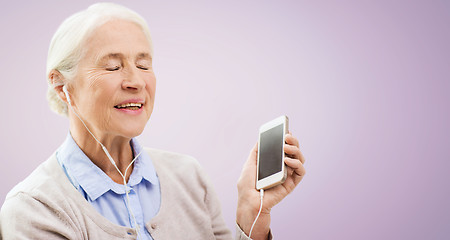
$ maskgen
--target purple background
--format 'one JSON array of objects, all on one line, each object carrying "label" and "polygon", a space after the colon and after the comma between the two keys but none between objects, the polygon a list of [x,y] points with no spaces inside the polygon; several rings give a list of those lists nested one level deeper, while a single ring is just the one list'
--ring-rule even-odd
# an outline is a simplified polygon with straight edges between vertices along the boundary
[{"label": "purple background", "polygon": [[[124,5],[139,12],[149,23],[155,46],[154,66],[157,77],[157,96],[154,113],[140,140],[144,145],[193,155],[201,162],[216,187],[227,223],[233,230],[237,196],[236,183],[249,151],[257,139],[259,125],[285,113],[290,117],[290,129],[300,140],[306,160],[307,175],[295,191],[272,211],[272,228],[277,239],[450,239],[450,233],[450,126],[450,95],[450,2],[442,1],[227,1],[123,1]],[[68,133],[68,120],[51,112],[47,104],[45,66],[49,42],[58,25],[72,13],[86,8],[93,1],[9,1],[3,3],[0,11],[2,84],[0,98],[3,108],[0,127],[1,137],[0,197],[2,202],[9,190],[52,154]]]}]

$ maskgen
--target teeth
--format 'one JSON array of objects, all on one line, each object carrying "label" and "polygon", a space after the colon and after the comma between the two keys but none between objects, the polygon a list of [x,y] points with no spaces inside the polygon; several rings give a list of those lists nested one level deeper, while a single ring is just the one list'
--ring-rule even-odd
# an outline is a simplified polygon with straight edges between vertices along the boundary
[{"label": "teeth", "polygon": [[124,104],[114,106],[117,108],[121,108],[136,107],[141,108],[142,106],[142,104],[140,103],[128,103]]}]

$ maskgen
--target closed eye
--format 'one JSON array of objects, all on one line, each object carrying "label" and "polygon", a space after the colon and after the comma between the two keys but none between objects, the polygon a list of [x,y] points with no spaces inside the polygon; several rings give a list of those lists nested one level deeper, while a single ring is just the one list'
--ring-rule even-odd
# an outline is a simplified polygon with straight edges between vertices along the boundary
[{"label": "closed eye", "polygon": [[135,66],[139,69],[145,70],[149,70],[149,68],[144,66]]},{"label": "closed eye", "polygon": [[120,69],[120,66],[114,66],[116,67],[106,68],[107,71],[116,71]]}]

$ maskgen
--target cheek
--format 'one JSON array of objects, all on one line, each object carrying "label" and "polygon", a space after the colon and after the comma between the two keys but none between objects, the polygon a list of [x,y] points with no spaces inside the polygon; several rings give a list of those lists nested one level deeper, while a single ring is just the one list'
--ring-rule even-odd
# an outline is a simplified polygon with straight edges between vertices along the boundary
[{"label": "cheek", "polygon": [[113,109],[114,111],[113,107],[115,100],[114,96],[115,96],[113,87],[111,85],[107,84],[106,85],[98,86],[100,88],[96,92],[95,98],[95,102],[92,103],[93,107],[92,108],[93,112],[92,112],[96,117],[98,121],[105,129],[109,128],[110,125],[112,120],[112,115],[114,114]]},{"label": "cheek", "polygon": [[147,87],[146,87],[150,94],[153,99],[156,89],[156,78],[154,73],[152,72],[150,73],[149,73],[144,77],[146,77]]},{"label": "cheek", "polygon": [[87,87],[93,87],[96,85],[97,85],[102,82],[102,79],[107,75],[105,72],[98,68],[89,68],[81,70],[85,73],[83,75],[85,80],[83,84]]},{"label": "cheek", "polygon": [[90,104],[91,113],[108,120],[108,115],[110,115],[112,111],[109,106],[114,103],[113,95],[114,97],[114,82],[121,79],[120,76],[116,76],[110,73],[101,72],[95,69],[90,69],[92,70],[88,70],[85,78],[86,80],[83,87],[82,87],[87,94],[88,92],[88,96],[85,95],[86,104]]}]

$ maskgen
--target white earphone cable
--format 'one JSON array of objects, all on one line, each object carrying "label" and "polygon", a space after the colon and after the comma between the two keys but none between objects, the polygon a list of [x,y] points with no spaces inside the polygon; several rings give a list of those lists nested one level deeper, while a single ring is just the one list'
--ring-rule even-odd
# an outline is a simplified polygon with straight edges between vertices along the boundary
[{"label": "white earphone cable", "polygon": [[124,174],[120,171],[117,165],[105,146],[97,139],[84,122],[72,106],[69,94],[68,93],[66,86],[64,86],[63,89],[67,99],[69,107],[72,111],[77,117],[79,119],[86,129],[95,140],[95,141],[101,145],[102,149],[112,164],[116,169],[123,179],[123,184],[125,188],[125,191],[127,203],[127,209],[130,214],[132,217],[137,235],[137,239],[142,239],[140,235],[140,228],[137,222],[132,210],[131,211],[130,201],[128,193],[128,189],[126,181],[126,175],[128,170],[139,156],[142,152],[142,151],[137,154],[127,167]]},{"label": "white earphone cable", "polygon": [[265,189],[260,189],[260,208],[258,213],[251,227],[249,234],[248,239],[251,239],[251,234],[252,236],[253,229],[261,213],[263,204],[264,190]]}]

